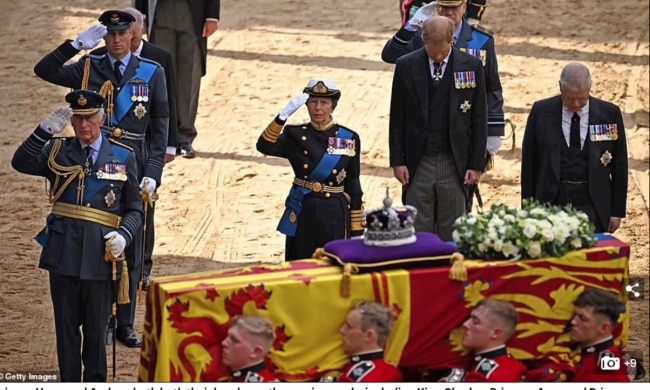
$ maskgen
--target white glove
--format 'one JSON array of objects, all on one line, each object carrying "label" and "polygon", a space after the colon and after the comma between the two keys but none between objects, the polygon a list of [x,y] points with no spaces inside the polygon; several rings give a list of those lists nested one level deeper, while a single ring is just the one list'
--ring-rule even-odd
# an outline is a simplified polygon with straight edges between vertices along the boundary
[{"label": "white glove", "polygon": [[155,191],[157,187],[157,183],[154,179],[147,177],[143,177],[143,178],[140,184],[140,189],[142,190],[145,184],[145,180],[148,180],[147,187],[147,192],[152,195]]},{"label": "white glove", "polygon": [[492,156],[496,155],[502,143],[502,140],[500,136],[488,136],[487,139],[486,149]]},{"label": "white glove", "polygon": [[73,114],[71,107],[60,107],[51,113],[40,125],[41,128],[51,134],[57,134],[63,131],[67,125],[68,121]]},{"label": "white glove", "polygon": [[114,237],[114,238],[110,245],[110,250],[113,256],[117,258],[122,254],[126,246],[126,239],[120,234],[116,231],[111,231],[103,237],[108,240],[109,239]]},{"label": "white glove", "polygon": [[424,21],[434,15],[436,10],[437,2],[434,1],[426,5],[419,8],[413,16],[407,23],[409,25],[415,30],[420,29]]},{"label": "white glove", "polygon": [[107,28],[102,24],[95,24],[84,31],[71,43],[74,48],[78,50],[90,50],[96,47],[107,33]]},{"label": "white glove", "polygon": [[287,105],[281,112],[279,115],[279,119],[285,121],[300,108],[300,107],[306,103],[309,98],[309,94],[305,93],[299,95],[290,101]]}]

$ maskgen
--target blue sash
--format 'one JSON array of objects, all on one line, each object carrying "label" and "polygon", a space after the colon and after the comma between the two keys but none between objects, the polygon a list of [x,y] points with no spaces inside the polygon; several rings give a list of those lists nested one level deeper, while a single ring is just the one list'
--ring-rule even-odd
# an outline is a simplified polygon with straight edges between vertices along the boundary
[{"label": "blue sash", "polygon": [[[84,178],[84,198],[81,204],[85,204],[102,189],[106,187],[106,180],[101,180],[97,179],[96,174]],[[75,205],[77,202],[77,186],[75,186],[71,183],[58,200],[58,202],[66,203]],[[34,239],[43,247],[46,247],[49,238],[48,227],[54,221],[55,215],[50,214],[47,218],[46,223],[46,228],[39,232]],[[111,144],[114,155],[121,163],[125,164],[130,153],[128,149],[121,147],[117,145]]]},{"label": "blue sash", "polygon": [[[126,84],[115,98],[115,109],[111,121],[110,126],[115,126],[120,123],[129,110],[134,105],[131,99],[132,93],[131,89],[126,87]],[[130,80],[137,78],[144,80],[148,84],[157,69],[156,65],[140,60],[139,66],[136,70],[136,74]]]},{"label": "blue sash", "polygon": [[[297,221],[302,209],[302,202],[304,198],[312,190],[295,185],[293,185],[285,202],[285,210],[277,228],[278,231],[290,237],[294,237],[297,229]],[[323,182],[340,160],[341,155],[332,155],[326,152],[314,170],[309,175],[308,180],[314,182]],[[353,138],[353,133],[349,130],[343,127],[339,126],[337,138],[348,139]]]},{"label": "blue sash", "polygon": [[477,30],[473,29],[472,34],[472,40],[471,40],[467,42],[468,44],[467,48],[472,49],[478,50],[483,48],[488,41],[489,41],[490,35],[484,33]]}]

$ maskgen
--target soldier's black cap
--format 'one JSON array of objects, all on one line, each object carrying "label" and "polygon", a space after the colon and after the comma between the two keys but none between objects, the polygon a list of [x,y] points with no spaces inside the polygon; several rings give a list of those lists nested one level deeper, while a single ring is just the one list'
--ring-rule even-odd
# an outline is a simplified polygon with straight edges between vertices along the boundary
[{"label": "soldier's black cap", "polygon": [[74,115],[81,115],[86,116],[95,114],[102,108],[106,108],[106,99],[101,95],[93,91],[85,90],[76,90],[65,95],[65,100],[69,103]]},{"label": "soldier's black cap", "polygon": [[118,10],[108,10],[103,13],[98,19],[100,23],[106,26],[108,31],[119,30],[128,30],[131,26],[135,19],[132,15],[126,12]]}]

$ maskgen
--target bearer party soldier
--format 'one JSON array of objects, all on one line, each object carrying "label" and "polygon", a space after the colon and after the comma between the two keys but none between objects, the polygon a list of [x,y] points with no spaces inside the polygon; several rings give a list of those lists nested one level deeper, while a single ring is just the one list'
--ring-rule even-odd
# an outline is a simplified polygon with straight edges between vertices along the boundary
[{"label": "bearer party soldier", "polygon": [[[169,114],[168,100],[163,67],[153,61],[133,55],[130,50],[130,42],[132,37],[131,26],[135,19],[131,14],[117,10],[108,10],[99,17],[100,24],[96,24],[83,31],[75,41],[68,40],[39,61],[34,68],[36,75],[49,82],[73,89],[86,89],[98,92],[108,99],[108,114],[102,130],[103,134],[132,148],[136,156],[138,180],[142,189],[147,182],[147,190],[151,195],[160,184],[167,146]],[[130,299],[135,300],[142,267],[142,227],[125,251],[129,271]],[[135,305],[121,305],[118,309],[118,321],[117,338],[129,348],[140,348],[141,340],[133,329]],[[78,61],[67,65],[63,65],[82,50],[91,50],[99,44],[103,37],[108,54],[99,56],[85,55]],[[145,142],[147,127],[150,132]]]}]

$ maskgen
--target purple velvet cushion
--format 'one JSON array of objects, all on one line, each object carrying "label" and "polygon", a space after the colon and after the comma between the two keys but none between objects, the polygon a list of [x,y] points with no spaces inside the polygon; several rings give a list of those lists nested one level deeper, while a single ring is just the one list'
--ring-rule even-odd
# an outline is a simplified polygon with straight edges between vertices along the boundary
[{"label": "purple velvet cushion", "polygon": [[417,262],[441,260],[448,260],[452,254],[457,251],[455,247],[444,242],[437,236],[431,233],[422,232],[416,234],[417,239],[414,243],[405,245],[390,247],[384,247],[366,246],[362,239],[340,240],[331,241],[324,246],[323,250],[328,257],[342,264],[353,264],[359,267],[373,267],[389,265],[414,263]]}]

